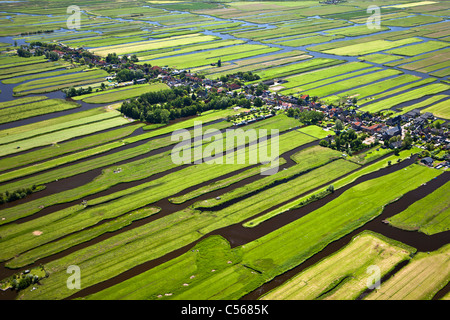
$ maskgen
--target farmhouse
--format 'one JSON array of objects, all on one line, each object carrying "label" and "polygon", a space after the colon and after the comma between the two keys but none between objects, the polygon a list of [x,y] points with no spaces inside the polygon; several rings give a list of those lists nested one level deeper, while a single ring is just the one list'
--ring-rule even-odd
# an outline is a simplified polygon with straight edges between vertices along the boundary
[{"label": "farmhouse", "polygon": [[433,162],[433,159],[430,157],[426,157],[422,159],[421,162],[422,163],[428,166],[432,166]]},{"label": "farmhouse", "polygon": [[389,139],[395,136],[401,135],[402,131],[401,127],[399,126],[397,126],[386,130],[383,134],[382,136],[384,140]]},{"label": "farmhouse", "polygon": [[410,111],[406,113],[405,112],[405,116],[409,118],[415,118],[420,115],[420,111],[419,109],[415,109]]}]

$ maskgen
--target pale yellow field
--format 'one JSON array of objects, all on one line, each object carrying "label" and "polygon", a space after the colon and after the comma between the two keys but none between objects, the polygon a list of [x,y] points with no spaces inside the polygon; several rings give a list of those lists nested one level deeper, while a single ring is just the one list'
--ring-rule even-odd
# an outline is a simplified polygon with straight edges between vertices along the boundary
[{"label": "pale yellow field", "polygon": [[417,254],[408,265],[403,268],[381,286],[380,290],[375,290],[365,298],[367,299],[394,300],[415,300],[430,299],[450,280],[450,245],[447,245],[438,250],[430,253],[421,252]]},{"label": "pale yellow field", "polygon": [[311,267],[305,270],[287,282],[262,297],[262,299],[273,300],[308,300],[315,299],[338,283],[345,278],[345,280],[339,285],[331,293],[320,298],[340,300],[356,299],[367,287],[367,283],[372,274],[367,272],[367,268],[372,265],[377,265],[380,269],[381,277],[393,268],[398,263],[408,258],[411,251],[392,245],[372,234],[364,233],[355,238],[344,248],[331,256],[327,257]]},{"label": "pale yellow field", "polygon": [[433,4],[438,3],[434,1],[423,1],[421,2],[409,3],[405,4],[401,4],[389,6],[386,7],[395,8],[407,8],[419,6]]},{"label": "pale yellow field", "polygon": [[212,41],[217,39],[217,37],[210,35],[192,34],[172,37],[168,40],[156,40],[144,41],[128,44],[114,45],[110,46],[88,49],[95,54],[102,56],[107,56],[108,53],[115,53],[119,55],[157,49],[174,47],[189,44]]}]

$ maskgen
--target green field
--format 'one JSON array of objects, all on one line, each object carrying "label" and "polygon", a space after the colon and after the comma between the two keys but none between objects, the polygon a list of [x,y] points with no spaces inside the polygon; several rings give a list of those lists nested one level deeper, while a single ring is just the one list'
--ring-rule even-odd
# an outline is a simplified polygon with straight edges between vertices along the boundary
[{"label": "green field", "polygon": [[427,52],[445,48],[449,46],[449,44],[445,42],[433,41],[429,41],[427,42],[409,46],[388,51],[387,52],[387,53],[399,55],[410,56],[415,56],[419,54]]},{"label": "green field", "polygon": [[88,124],[65,129],[37,136],[27,139],[13,142],[2,145],[2,150],[0,155],[4,155],[16,153],[39,146],[51,145],[66,140],[68,140],[74,137],[81,136],[115,127],[129,123],[129,120],[119,116],[117,113],[116,117]]},{"label": "green field", "polygon": [[374,40],[374,41],[351,45],[340,48],[325,50],[324,53],[332,54],[336,55],[353,56],[364,55],[376,52],[394,48],[409,44],[416,42],[420,42],[420,39],[412,38],[400,40],[395,41],[379,40]]},{"label": "green field", "polygon": [[394,226],[402,229],[411,230],[417,230],[429,235],[449,230],[449,227],[446,221],[449,217],[450,214],[448,194],[449,195],[450,182],[446,184],[422,199],[414,203],[404,211],[388,219],[389,223]]},{"label": "green field", "polygon": [[112,92],[101,93],[97,94],[91,94],[87,97],[76,97],[87,103],[110,103],[135,97],[139,96],[144,93],[157,91],[166,89],[170,88],[168,86],[162,83],[157,83],[155,84],[147,84],[134,86],[125,90],[121,90],[117,91],[113,89]]},{"label": "green field", "polygon": [[[371,205],[374,200],[379,205],[411,189],[436,175],[432,170],[419,166],[410,166],[407,171],[397,172],[384,177],[368,181],[350,189],[334,201],[300,219],[249,243],[231,250],[220,238],[214,238],[223,243],[213,245],[217,250],[200,250],[212,240],[206,239],[196,247],[179,257],[92,296],[95,299],[125,299],[129,297],[144,299],[181,299],[194,296],[200,299],[236,299],[277,275],[291,268],[322,248],[329,242],[341,236],[379,214],[381,207],[376,206],[367,212],[363,208]],[[380,185],[389,184],[388,180],[405,181],[415,175],[414,185],[397,184],[398,188],[389,196],[380,189]],[[203,261],[218,262],[207,269],[197,273],[198,264],[192,262],[200,251],[206,256]],[[152,283],[162,277],[166,279],[162,285],[153,286],[143,285]],[[172,277],[167,278],[162,275],[172,269]],[[215,260],[213,256],[226,257],[227,258]],[[140,289],[135,288],[139,281]],[[345,211],[345,215],[337,213]],[[182,286],[186,282],[189,286]],[[281,245],[284,250],[279,250]]]},{"label": "green field", "polygon": [[15,95],[23,95],[33,93],[42,93],[54,91],[67,87],[76,85],[89,84],[96,82],[101,82],[109,74],[103,70],[93,70],[91,71],[86,71],[78,72],[73,74],[56,76],[45,79],[32,80],[14,87],[14,91]]},{"label": "green field", "polygon": [[[322,1],[117,1],[3,1],[0,16],[0,263],[0,299],[53,300],[79,298],[85,300],[236,300],[251,297],[272,300],[449,299],[449,195],[448,168],[435,166],[448,162],[450,46],[450,1],[386,0],[379,4],[364,0],[348,0],[333,5]],[[402,128],[401,147],[394,149],[394,140],[383,133],[400,119]],[[379,266],[382,288],[368,291],[369,267]],[[81,288],[68,288],[68,266],[81,268]],[[381,6],[380,28],[371,28],[369,4]],[[437,117],[421,124],[405,113],[417,109]],[[384,209],[401,199],[402,211],[389,215]],[[80,27],[70,25],[78,20],[69,13],[74,4],[80,8]],[[420,163],[424,156],[434,157],[433,168]],[[419,191],[427,195],[420,198],[410,196]],[[178,311],[169,307],[165,315]]]}]

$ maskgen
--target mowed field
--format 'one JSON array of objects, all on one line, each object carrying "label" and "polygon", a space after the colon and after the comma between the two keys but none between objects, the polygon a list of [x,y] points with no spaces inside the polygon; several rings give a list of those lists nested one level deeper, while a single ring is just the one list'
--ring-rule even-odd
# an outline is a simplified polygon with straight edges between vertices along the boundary
[{"label": "mowed field", "polygon": [[448,282],[450,270],[449,263],[449,246],[447,245],[440,249],[429,253],[419,253],[412,259],[410,263],[388,280],[385,285],[369,294],[366,299],[371,300],[418,300],[429,299]]},{"label": "mowed field", "polygon": [[315,299],[338,300],[343,300],[356,299],[363,291],[367,289],[367,283],[370,283],[371,274],[366,271],[371,266],[377,266],[380,270],[380,277],[384,276],[387,272],[393,269],[395,265],[406,259],[414,252],[414,248],[400,247],[385,241],[377,235],[373,235],[369,233],[364,233],[355,236],[349,244],[338,252],[330,256],[297,275],[286,283],[278,287],[274,290],[263,296],[262,299],[273,300],[311,300]]},{"label": "mowed field", "polygon": [[[448,172],[420,164],[416,155],[434,150],[418,138],[414,147],[399,152],[370,143],[358,154],[332,149],[330,142],[341,133],[334,131],[336,116],[311,124],[288,115],[288,108],[307,97],[316,103],[316,112],[348,108],[345,116],[361,122],[365,113],[403,115],[414,109],[433,113],[439,123],[430,130],[448,132],[450,77],[450,3],[446,1],[384,0],[380,28],[367,28],[367,1],[352,0],[332,6],[314,1],[215,2],[145,1],[81,2],[80,29],[68,29],[66,10],[70,1],[64,0],[42,7],[41,2],[4,2],[0,16],[2,37],[0,60],[0,270],[0,286],[11,299],[34,300],[84,299],[89,300],[241,299],[247,296],[268,300],[431,299],[448,295],[449,265]],[[132,119],[119,112],[123,102],[180,86],[189,85],[187,99],[177,98],[180,108],[196,103],[204,107],[222,91],[221,101],[236,101],[228,108],[215,108],[158,124],[144,121],[154,109],[170,109],[168,101],[149,103],[140,118]],[[131,72],[145,69],[145,85],[129,81],[125,87],[115,84],[118,66],[98,64],[93,54],[104,60],[111,54],[138,60],[125,66]],[[22,271],[40,269],[45,271],[37,283],[20,290],[7,289]],[[53,60],[38,54],[39,43],[70,47],[74,54]],[[68,267],[75,265],[81,269],[81,287],[73,289],[67,287]],[[172,156],[180,147],[175,131],[190,137],[182,147],[183,156],[190,155],[190,163],[177,163]],[[367,291],[371,266],[377,266],[383,279],[380,289]],[[391,217],[383,217],[384,209],[402,199],[410,204]],[[269,116],[237,127],[230,118],[250,119],[253,110]],[[264,99],[262,109],[240,105],[241,97]],[[34,45],[32,57],[18,57],[15,53],[22,43]],[[389,237],[365,227],[373,221],[390,229]],[[278,283],[271,282],[297,267],[303,270]],[[225,133],[236,128],[241,135],[230,144]],[[351,234],[353,239],[337,248],[330,245]],[[411,245],[418,236],[425,240],[421,251]],[[84,48],[82,64],[76,58],[78,48]],[[201,79],[204,84],[192,86],[191,77]],[[409,194],[419,189],[424,193],[419,199]],[[320,256],[315,263],[303,269],[305,263]],[[71,90],[81,90],[69,99],[66,94]],[[205,137],[212,132],[222,132],[213,139]],[[208,80],[219,80],[224,83],[210,86]]]}]

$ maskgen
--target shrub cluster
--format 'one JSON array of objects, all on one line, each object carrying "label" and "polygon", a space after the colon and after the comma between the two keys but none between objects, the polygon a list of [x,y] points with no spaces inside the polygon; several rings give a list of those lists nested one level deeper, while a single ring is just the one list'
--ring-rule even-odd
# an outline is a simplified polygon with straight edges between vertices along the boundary
[{"label": "shrub cluster", "polygon": [[305,200],[301,202],[295,206],[291,208],[291,210],[300,208],[310,203],[321,199],[330,194],[334,192],[334,186],[332,185],[330,185],[327,189],[317,194],[314,194]]},{"label": "shrub cluster", "polygon": [[16,200],[21,199],[34,192],[38,190],[38,186],[34,185],[32,187],[28,188],[21,188],[16,190],[12,192],[7,191],[4,193],[0,193],[0,204],[5,204],[3,203],[11,202]]},{"label": "shrub cluster", "polygon": [[225,109],[235,104],[236,99],[221,95],[215,95],[211,97],[207,103],[198,98],[194,93],[190,94],[190,88],[181,86],[170,89],[146,93],[133,100],[123,102],[120,111],[128,117],[151,123],[167,123],[171,120],[194,115],[208,110],[217,109]]}]

